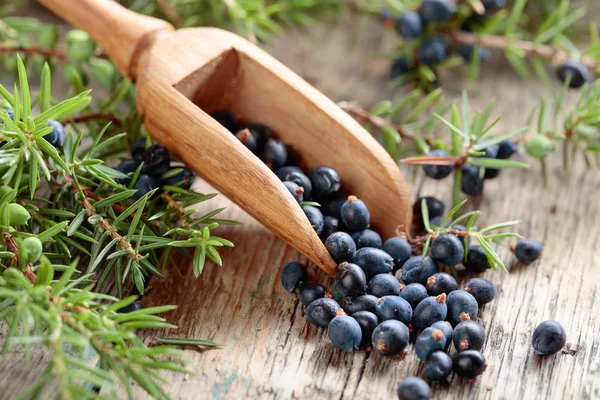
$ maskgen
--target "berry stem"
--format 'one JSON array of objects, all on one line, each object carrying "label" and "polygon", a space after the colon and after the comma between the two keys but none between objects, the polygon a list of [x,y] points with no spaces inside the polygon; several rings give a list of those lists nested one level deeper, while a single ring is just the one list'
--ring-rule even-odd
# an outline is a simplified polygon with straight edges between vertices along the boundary
[{"label": "berry stem", "polygon": [[[551,46],[522,40],[512,39],[505,36],[497,35],[478,35],[474,33],[461,31],[456,31],[449,34],[453,41],[457,44],[479,45],[487,48],[503,50],[510,46],[517,47],[529,56],[537,56],[559,63],[566,60],[571,57],[565,50]],[[600,65],[590,57],[582,57],[580,61],[587,67],[592,70],[598,69]]]},{"label": "berry stem", "polygon": [[28,47],[21,46],[13,47],[8,47],[0,44],[0,54],[6,54],[15,52],[30,55],[35,55],[35,54],[50,58],[56,58],[63,62],[67,60],[66,54],[64,51],[60,50],[44,49],[36,46]]},{"label": "berry stem", "polygon": [[[381,117],[372,114],[358,105],[344,101],[338,103],[338,106],[356,119],[370,124],[380,129],[384,128],[386,126],[390,126],[398,132],[402,138],[413,140],[418,136],[416,133],[405,128],[400,124],[394,123]],[[428,138],[423,138],[427,143],[431,144]]]}]

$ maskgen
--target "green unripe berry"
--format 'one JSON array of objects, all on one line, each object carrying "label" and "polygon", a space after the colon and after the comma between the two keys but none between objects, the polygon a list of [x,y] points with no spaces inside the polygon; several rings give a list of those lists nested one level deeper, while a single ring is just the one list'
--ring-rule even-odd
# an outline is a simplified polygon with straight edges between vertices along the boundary
[{"label": "green unripe berry", "polygon": [[103,87],[108,88],[112,88],[114,84],[118,78],[118,73],[116,68],[113,63],[107,60],[103,59],[95,58],[90,59],[91,69],[93,75]]},{"label": "green unripe berry", "polygon": [[66,39],[68,46],[68,55],[71,60],[76,61],[83,61],[88,59],[92,57],[94,53],[95,47],[94,42],[90,39],[89,34],[81,30],[72,30],[67,34]]},{"label": "green unripe berry", "polygon": [[543,135],[536,135],[528,140],[526,149],[527,149],[528,154],[535,158],[541,159],[553,152],[554,148],[552,141],[547,137]]},{"label": "green unripe berry", "polygon": [[16,226],[24,224],[30,219],[30,215],[26,208],[16,203],[11,203],[6,206],[8,208],[9,220],[9,224],[12,226]]},{"label": "green unripe berry", "polygon": [[41,256],[43,250],[43,246],[41,241],[36,237],[29,237],[23,240],[23,244],[27,253],[28,262],[33,263],[39,260]]},{"label": "green unripe berry", "polygon": [[13,188],[9,186],[3,185],[4,186],[0,186],[0,198],[4,197],[7,194],[13,191]]},{"label": "green unripe berry", "polygon": [[78,77],[84,87],[88,82],[88,77],[86,72],[81,66],[73,64],[66,64],[63,70],[65,80],[72,85],[76,85]]}]

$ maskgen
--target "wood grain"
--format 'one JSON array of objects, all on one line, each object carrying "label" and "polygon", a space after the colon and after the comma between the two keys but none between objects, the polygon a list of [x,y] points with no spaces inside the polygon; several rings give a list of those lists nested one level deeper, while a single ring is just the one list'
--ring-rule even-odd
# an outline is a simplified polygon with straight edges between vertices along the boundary
[{"label": "wood grain", "polygon": [[[480,321],[486,329],[488,337],[483,351],[487,359],[488,370],[472,384],[456,378],[451,385],[434,385],[434,399],[600,399],[600,343],[598,338],[600,297],[600,261],[596,251],[600,238],[600,204],[597,200],[600,176],[596,170],[586,170],[582,163],[576,164],[568,176],[561,174],[559,157],[549,163],[550,183],[547,188],[542,185],[539,166],[534,164],[530,171],[505,171],[497,180],[486,183],[485,196],[469,205],[482,210],[481,225],[517,218],[524,220],[518,229],[523,235],[544,241],[545,247],[541,261],[530,266],[513,268],[509,274],[488,272],[482,276],[498,284],[498,298],[481,311]],[[222,228],[220,234],[236,243],[236,247],[223,252],[224,267],[208,265],[200,279],[194,279],[187,261],[182,260],[180,272],[173,271],[165,281],[153,281],[154,290],[144,299],[145,305],[180,304],[179,308],[166,317],[179,328],[171,332],[140,332],[146,341],[162,335],[210,339],[223,344],[223,349],[188,353],[190,366],[197,374],[189,376],[168,375],[170,395],[177,399],[291,399],[300,398],[363,399],[393,399],[395,383],[408,375],[422,374],[422,365],[411,350],[405,359],[388,359],[362,351],[345,355],[330,345],[325,331],[305,323],[302,306],[280,287],[278,270],[286,261],[306,259],[224,197],[220,196],[205,206],[212,208],[227,205],[226,216],[244,222],[244,226]],[[291,34],[269,48],[274,55],[335,100],[355,99],[366,105],[385,98],[401,98],[401,92],[392,93],[387,86],[388,62],[379,56],[390,50],[390,38],[364,19],[350,19],[336,28],[312,30],[310,35]],[[483,76],[470,91],[473,106],[483,108],[490,98],[497,97],[496,113],[504,115],[497,132],[512,128],[524,121],[531,106],[546,94],[536,82],[519,80],[510,73],[507,65],[494,58],[484,69]],[[557,319],[566,329],[568,346],[574,353],[541,358],[534,355],[530,346],[531,335],[536,325],[546,319]],[[18,354],[0,358],[0,398],[8,398],[33,380],[43,363],[43,357],[26,367]],[[435,195],[449,202],[450,182],[428,182],[417,192],[422,176],[420,170],[413,178],[412,169],[404,169],[412,195]],[[465,81],[456,76],[446,76],[444,82],[449,97],[457,98]],[[312,278],[329,286],[331,280],[313,264],[309,270]],[[513,259],[506,248],[501,248],[500,254],[511,266]],[[136,390],[135,399],[147,398],[140,390]],[[211,189],[201,182],[196,188],[205,191]]]}]

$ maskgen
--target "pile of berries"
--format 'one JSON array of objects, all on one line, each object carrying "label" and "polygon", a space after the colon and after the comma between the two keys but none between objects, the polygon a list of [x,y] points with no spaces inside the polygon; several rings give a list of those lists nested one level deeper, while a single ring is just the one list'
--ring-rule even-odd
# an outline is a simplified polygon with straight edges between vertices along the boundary
[{"label": "pile of berries", "polygon": [[[501,170],[492,168],[481,168],[470,165],[461,165],[462,175],[462,192],[468,195],[475,196],[483,192],[485,180],[493,179],[499,176]],[[516,153],[517,149],[517,145],[510,139],[506,139],[500,143],[490,146],[483,150],[484,154],[482,157],[504,160],[508,159]],[[437,165],[425,164],[422,167],[426,175],[432,179],[439,180],[446,178],[457,168],[453,165]],[[451,154],[444,150],[431,150],[427,155],[429,157],[447,157]]]},{"label": "pile of berries", "polygon": [[[134,197],[140,198],[154,189],[163,186],[177,186],[186,189],[190,188],[194,180],[194,174],[186,167],[172,164],[169,152],[164,146],[157,144],[148,145],[148,140],[142,137],[133,142],[131,149],[131,159],[127,159],[121,162],[115,169],[129,177],[121,179],[118,182],[128,187],[131,183],[131,176],[138,175],[132,188],[136,190]],[[135,173],[139,170],[139,174]]]},{"label": "pile of berries", "polygon": [[[478,57],[481,63],[486,61],[491,57],[488,49],[467,44],[452,45],[444,34],[448,32],[448,22],[458,20],[463,31],[471,31],[482,24],[485,18],[492,15],[505,6],[505,0],[482,0],[481,3],[486,11],[481,15],[474,12],[465,20],[464,15],[457,12],[457,3],[453,0],[422,0],[420,7],[416,10],[410,10],[403,13],[395,19],[394,24],[396,31],[400,37],[407,41],[419,41],[413,61],[403,57],[395,60],[392,65],[391,75],[393,80],[406,74],[413,73],[419,65],[425,65],[433,68],[448,59],[453,51],[467,62],[471,61],[473,57]],[[562,82],[569,80],[569,87],[578,88],[591,80],[590,73],[587,67],[578,60],[566,60],[557,67],[557,75]]]}]

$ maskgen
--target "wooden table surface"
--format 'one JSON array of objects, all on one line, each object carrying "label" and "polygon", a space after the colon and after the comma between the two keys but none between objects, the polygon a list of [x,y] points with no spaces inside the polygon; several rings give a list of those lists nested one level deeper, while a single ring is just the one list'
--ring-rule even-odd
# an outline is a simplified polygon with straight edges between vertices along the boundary
[{"label": "wooden table surface", "polygon": [[[449,385],[433,385],[434,399],[600,399],[600,377],[599,260],[595,250],[599,247],[600,204],[599,200],[600,174],[578,162],[567,175],[562,174],[559,156],[549,162],[549,187],[543,187],[538,164],[525,171],[505,171],[500,178],[486,183],[485,196],[469,205],[481,210],[480,226],[516,218],[522,220],[517,232],[545,243],[542,261],[504,273],[490,271],[482,275],[497,285],[499,297],[481,310],[479,319],[488,334],[483,352],[489,365],[483,375],[472,383],[457,378]],[[221,195],[206,205],[211,208],[228,206],[223,216],[243,222],[242,226],[220,228],[220,234],[237,245],[222,252],[224,267],[208,264],[199,280],[194,278],[188,261],[182,259],[180,273],[172,272],[165,281],[153,280],[153,291],[144,298],[144,305],[179,304],[179,308],[167,315],[167,320],[179,327],[168,336],[203,338],[223,344],[222,349],[188,353],[189,365],[196,375],[168,375],[168,393],[175,399],[386,399],[395,398],[395,383],[407,376],[423,374],[423,367],[410,347],[407,358],[387,358],[361,350],[349,355],[332,347],[325,331],[305,322],[303,306],[280,287],[279,270],[285,262],[305,259]],[[390,63],[381,55],[390,50],[392,36],[364,18],[347,20],[340,26],[313,30],[309,35],[289,34],[268,48],[273,54],[335,100],[357,100],[366,105],[387,98],[401,98],[401,91],[390,91],[387,78]],[[523,123],[532,105],[547,94],[537,82],[517,79],[501,59],[486,64],[480,80],[469,91],[473,106],[481,108],[494,96],[497,100],[496,113],[504,116],[495,132],[500,132]],[[546,319],[557,319],[567,331],[568,352],[544,358],[534,355],[530,342],[535,325]],[[24,368],[16,358],[0,358],[0,398],[7,398],[32,381],[37,372],[36,363]],[[433,195],[450,202],[450,180],[439,183],[427,180],[420,193],[416,192],[422,177],[404,168],[413,195]],[[446,77],[446,99],[456,98],[466,81],[453,77]],[[329,287],[331,280],[311,265],[309,275]],[[514,259],[506,247],[499,247],[499,255],[511,266]],[[141,332],[147,341],[166,332]],[[212,191],[201,181],[195,189]],[[136,390],[136,399],[147,398],[141,390]]]}]

